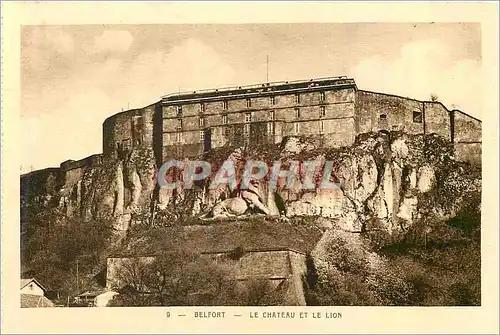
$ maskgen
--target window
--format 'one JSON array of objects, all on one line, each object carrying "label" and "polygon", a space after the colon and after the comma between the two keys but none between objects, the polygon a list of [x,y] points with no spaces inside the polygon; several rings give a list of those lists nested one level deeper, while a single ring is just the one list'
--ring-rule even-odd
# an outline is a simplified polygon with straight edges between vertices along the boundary
[{"label": "window", "polygon": [[295,118],[298,118],[296,119],[300,118],[300,110],[299,108],[295,108],[294,112],[295,110]]},{"label": "window", "polygon": [[178,119],[177,122],[176,130],[177,128],[177,130],[181,130],[183,127],[183,121],[182,119]]},{"label": "window", "polygon": [[320,116],[321,118],[326,116],[326,110],[325,106],[320,106]]},{"label": "window", "polygon": [[324,134],[324,122],[322,119],[320,122],[320,134]]},{"label": "window", "polygon": [[323,102],[325,101],[325,92],[320,92],[320,101]]},{"label": "window", "polygon": [[206,107],[204,103],[200,103],[200,110],[201,112],[205,112],[206,108]]},{"label": "window", "polygon": [[229,137],[230,135],[230,131],[229,127],[224,127],[223,132],[225,137]]},{"label": "window", "polygon": [[252,106],[252,103],[251,99],[246,99],[246,107],[249,108]]},{"label": "window", "polygon": [[200,117],[199,120],[199,127],[204,127],[205,125],[205,119],[204,117]]},{"label": "window", "polygon": [[226,110],[228,109],[228,102],[227,101],[223,101],[223,109]]},{"label": "window", "polygon": [[274,96],[270,97],[270,103],[271,105],[275,105],[276,104],[276,100]]},{"label": "window", "polygon": [[250,135],[250,126],[249,124],[245,124],[244,127],[244,136],[247,137]]},{"label": "window", "polygon": [[275,111],[270,111],[269,114],[269,119],[274,121],[275,119]]},{"label": "window", "polygon": [[423,121],[423,116],[421,111],[414,111],[413,114],[413,122],[416,123],[422,123]]},{"label": "window", "polygon": [[268,134],[273,135],[274,131],[274,124],[273,122],[269,122],[267,125],[267,128]]},{"label": "window", "polygon": [[182,132],[181,134],[180,132],[176,134],[176,142],[180,143],[181,141],[182,143]]},{"label": "window", "polygon": [[251,122],[252,120],[252,114],[250,113],[246,113],[245,116],[245,122]]},{"label": "window", "polygon": [[227,124],[228,122],[228,118],[226,114],[222,115],[222,122],[223,124]]},{"label": "window", "polygon": [[387,116],[386,114],[380,114],[379,118],[381,119],[379,120],[384,120],[388,117]]},{"label": "window", "polygon": [[295,102],[296,104],[300,104],[300,94],[296,94],[295,97]]},{"label": "window", "polygon": [[182,111],[183,113],[182,109],[182,105],[178,105],[180,106],[177,106],[177,112],[178,116],[182,116]]},{"label": "window", "polygon": [[295,134],[299,134],[300,130],[300,124],[298,123],[294,123],[294,130]]},{"label": "window", "polygon": [[199,134],[201,143],[202,142],[203,142],[205,137],[205,133],[204,131],[200,131]]}]

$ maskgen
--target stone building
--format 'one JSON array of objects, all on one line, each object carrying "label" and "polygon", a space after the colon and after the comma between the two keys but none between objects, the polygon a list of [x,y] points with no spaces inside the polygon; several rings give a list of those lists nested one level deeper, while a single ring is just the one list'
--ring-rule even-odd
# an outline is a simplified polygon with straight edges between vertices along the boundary
[{"label": "stone building", "polygon": [[81,160],[62,162],[60,168],[34,171],[21,177],[25,189],[33,179],[48,180],[44,177],[49,171],[55,181],[76,196],[79,192],[78,182],[86,169],[102,164],[106,159],[123,158],[133,149],[143,148],[152,151],[158,167],[169,159],[195,156],[212,149],[224,146],[257,145],[280,142],[284,137],[293,136],[304,137],[320,146],[333,147],[350,146],[359,134],[382,131],[403,131],[410,134],[438,134],[453,143],[457,160],[481,165],[481,121],[459,110],[448,110],[442,103],[435,101],[421,101],[410,98],[358,89],[353,78],[333,77],[301,81],[277,82],[254,85],[176,93],[165,96],[159,101],[145,107],[121,112],[106,119],[103,124],[103,153],[90,156]]},{"label": "stone building", "polygon": [[448,110],[442,103],[435,101],[423,101],[382,93],[359,90],[353,78],[334,77],[302,81],[278,82],[255,85],[176,93],[165,96],[158,102],[141,109],[135,109],[114,115],[104,122],[103,152],[105,157],[118,155],[120,149],[147,146],[154,149],[158,165],[171,158],[191,157],[225,145],[238,146],[246,144],[255,145],[280,142],[285,136],[301,136],[321,146],[338,147],[351,145],[359,134],[381,131],[402,131],[412,134],[438,134],[454,143],[458,159],[480,163],[481,147],[481,121],[457,110]]},{"label": "stone building", "polygon": [[242,287],[248,286],[253,279],[259,279],[268,282],[273,291],[281,291],[280,298],[282,304],[289,306],[305,306],[306,302],[304,290],[304,284],[306,280],[307,274],[306,253],[288,248],[278,248],[274,249],[255,249],[245,250],[237,260],[232,260],[227,256],[235,251],[213,251],[201,253],[201,256],[216,262],[224,264],[230,268],[235,278]]},{"label": "stone building", "polygon": [[352,145],[355,134],[355,98],[356,86],[353,79],[341,77],[307,81],[283,82],[174,94],[163,97],[161,101],[163,125],[163,158],[189,156],[228,144],[232,145],[278,143],[286,136],[307,136],[323,145],[330,146]]}]

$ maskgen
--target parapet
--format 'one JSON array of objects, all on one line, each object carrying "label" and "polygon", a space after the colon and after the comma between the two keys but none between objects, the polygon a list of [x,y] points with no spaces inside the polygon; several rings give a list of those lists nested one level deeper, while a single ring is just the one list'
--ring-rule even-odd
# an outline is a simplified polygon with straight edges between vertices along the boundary
[{"label": "parapet", "polygon": [[162,97],[162,103],[175,103],[187,100],[208,99],[214,98],[219,99],[225,97],[248,95],[260,95],[290,92],[298,92],[302,90],[320,89],[327,87],[353,87],[357,89],[354,79],[342,75],[337,77],[329,77],[306,80],[288,81],[281,81],[243,86],[239,86],[183,92],[169,94]]},{"label": "parapet", "polygon": [[98,166],[103,163],[102,162],[102,154],[96,154],[92,155],[76,161],[72,160],[68,160],[61,163],[60,166],[61,171],[64,172],[75,169],[85,167],[89,167]]}]

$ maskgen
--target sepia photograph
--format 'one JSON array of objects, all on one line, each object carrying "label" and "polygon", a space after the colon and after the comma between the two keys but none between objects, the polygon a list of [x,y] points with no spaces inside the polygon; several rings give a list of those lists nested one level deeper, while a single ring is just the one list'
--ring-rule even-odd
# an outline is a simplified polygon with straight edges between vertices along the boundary
[{"label": "sepia photograph", "polygon": [[451,23],[401,23],[190,25],[27,26],[21,30],[21,124],[33,134],[21,143],[21,307],[124,306],[353,306],[481,306],[481,109],[477,98],[481,80],[481,31],[478,23]]},{"label": "sepia photograph", "polygon": [[498,5],[481,3],[187,2],[101,2],[72,2],[2,3],[1,152],[1,333],[267,333],[362,333],[385,334],[420,333],[499,333],[498,116]]}]

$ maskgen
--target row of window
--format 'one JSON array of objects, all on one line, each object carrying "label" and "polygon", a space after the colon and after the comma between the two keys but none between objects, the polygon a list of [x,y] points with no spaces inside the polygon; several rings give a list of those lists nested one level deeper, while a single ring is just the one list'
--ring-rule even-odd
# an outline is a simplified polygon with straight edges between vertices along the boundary
[{"label": "row of window", "polygon": [[[245,122],[247,123],[252,122],[252,113],[248,112],[250,113],[245,113]],[[326,110],[324,106],[320,106],[320,110],[319,117],[325,117],[326,115]],[[301,115],[300,108],[295,108],[294,111],[294,115],[296,119],[299,119]],[[201,116],[203,117],[199,117],[199,127],[202,128],[205,126],[205,117]],[[183,127],[183,120],[184,119],[180,118],[178,120],[178,124],[176,128],[177,130],[181,130]],[[228,123],[228,118],[226,114],[224,114],[220,117],[222,117],[222,124],[227,125]],[[269,111],[269,120],[275,120],[275,111]]]},{"label": "row of window", "polygon": [[[423,117],[422,112],[418,111],[413,111],[413,123],[423,123]],[[245,113],[245,123],[249,123],[252,122],[252,113]],[[201,128],[205,127],[205,118],[200,116],[199,121],[199,127]],[[183,130],[183,119],[178,119],[178,124],[176,128],[178,130]],[[295,108],[295,115],[294,115],[296,119],[300,119],[301,114],[299,108]],[[325,117],[326,113],[325,108],[321,105],[320,112],[320,117]],[[269,119],[275,121],[275,111],[269,111]],[[222,124],[227,125],[228,121],[227,115],[223,114],[222,117]],[[387,120],[387,115],[385,114],[380,114],[380,120]]]},{"label": "row of window", "polygon": [[[267,125],[267,131],[268,135],[274,135],[275,127],[274,123],[270,122]],[[250,124],[245,124],[243,128],[243,135],[248,138],[250,134]],[[301,123],[297,122],[293,124],[293,131],[296,135],[300,134],[300,124]],[[322,119],[319,123],[319,130],[320,134],[324,134],[324,122]],[[200,130],[199,133],[200,142],[204,142],[205,138],[205,130]],[[180,132],[176,134],[176,142],[181,144],[183,136]],[[223,128],[223,135],[228,138],[230,134],[229,128]]]},{"label": "row of window", "polygon": [[[423,113],[420,111],[413,111],[413,123],[422,123],[423,121]],[[379,120],[383,122],[386,120],[387,120],[387,114],[380,114],[379,116]]]},{"label": "row of window", "polygon": [[[250,124],[247,124],[252,121],[252,113],[245,113],[245,120],[246,124],[244,126],[244,136],[248,137],[250,133]],[[418,111],[413,111],[413,123],[423,123],[423,116],[422,112]],[[269,135],[273,135],[275,130],[273,121],[267,124],[267,131]],[[300,123],[296,122],[293,125],[293,129],[295,134],[300,134]],[[324,134],[324,122],[322,119],[319,124],[319,130],[320,134]],[[176,142],[182,142],[182,133],[176,133]],[[205,138],[205,131],[201,130],[199,134],[200,134],[200,141],[203,142]],[[204,118],[200,116],[199,123],[200,127],[204,127],[205,123]],[[270,119],[275,121],[275,116],[274,111],[270,111]],[[224,136],[229,137],[229,129],[224,127]],[[222,115],[223,120],[223,124],[227,125],[227,115]],[[300,111],[297,107],[295,117],[300,119]],[[386,114],[380,114],[380,120],[386,120],[387,116]],[[182,119],[179,119],[179,128],[182,129]],[[321,116],[324,116],[324,112],[323,110]]]},{"label": "row of window", "polygon": [[[319,92],[319,101],[324,103],[325,99],[325,92]],[[246,107],[251,109],[252,105],[252,100],[253,99],[250,98],[246,99]],[[296,104],[300,104],[301,100],[301,95],[296,93],[295,98],[295,102]],[[277,97],[273,96],[268,98],[271,105],[275,105],[276,103],[276,98]],[[227,111],[228,107],[228,101],[222,101],[222,109]],[[206,104],[204,103],[200,103],[200,110],[201,112],[205,112],[206,108]],[[182,114],[182,105],[178,105],[180,106],[177,106],[177,112],[178,114]]]}]

